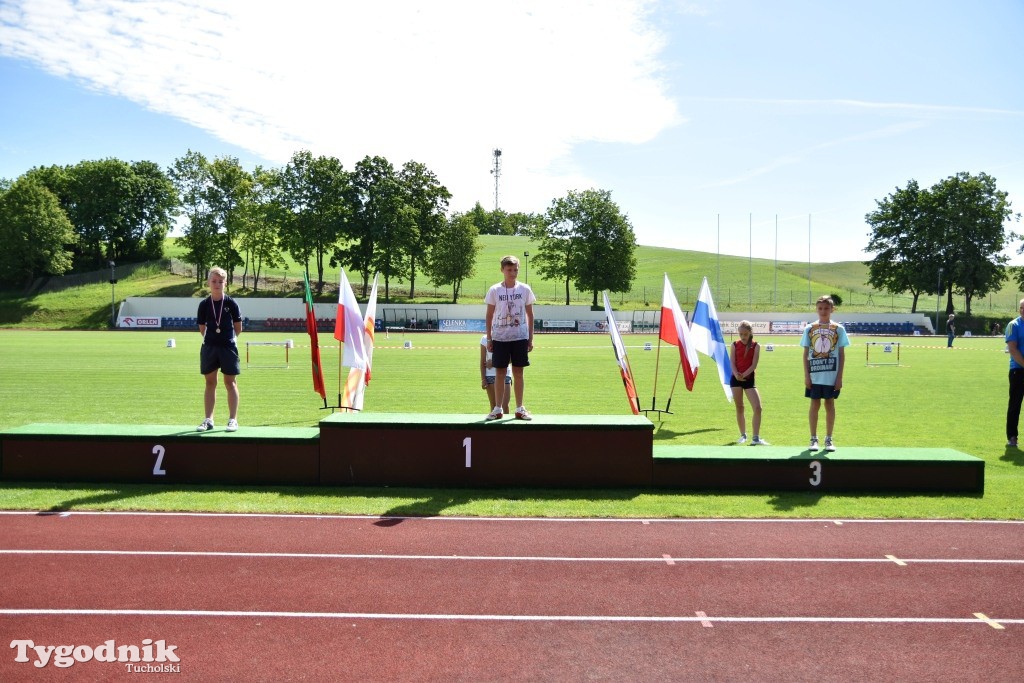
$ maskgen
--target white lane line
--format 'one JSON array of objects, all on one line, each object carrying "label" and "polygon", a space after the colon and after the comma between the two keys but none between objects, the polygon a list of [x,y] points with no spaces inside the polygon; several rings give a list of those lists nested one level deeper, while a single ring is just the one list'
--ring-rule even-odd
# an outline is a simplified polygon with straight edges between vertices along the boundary
[{"label": "white lane line", "polygon": [[769,623],[906,624],[1024,624],[1024,619],[988,619],[948,617],[842,617],[808,616],[794,617],[710,616],[698,614],[694,616],[599,615],[460,614],[390,613],[270,611],[214,610],[64,609],[1,608],[0,615],[8,616],[147,616],[170,617],[258,617],[385,620],[550,622],[610,622],[687,623]]},{"label": "white lane line", "polygon": [[658,557],[515,556],[467,555],[419,555],[397,554],[272,552],[209,551],[117,550],[83,549],[0,549],[0,556],[43,555],[146,557],[220,557],[266,559],[324,559],[369,560],[535,562],[628,563],[664,563],[672,566],[681,563],[777,563],[888,564],[895,563],[903,567],[911,563],[930,564],[969,564],[1024,565],[1024,559],[920,558],[898,558],[888,555],[883,558],[722,557],[681,557],[664,554]]},{"label": "white lane line", "polygon": [[34,511],[0,510],[0,515],[25,516],[136,516],[236,518],[268,518],[286,520],[396,520],[446,522],[510,522],[561,523],[600,523],[703,524],[819,524],[823,523],[840,524],[926,524],[949,525],[1024,525],[1024,520],[905,519],[851,519],[809,518],[805,519],[755,518],[704,519],[686,518],[645,519],[635,518],[569,518],[547,517],[492,517],[336,515],[279,513],[191,512],[135,511]]},{"label": "white lane line", "polygon": [[694,613],[701,619],[702,619],[701,623],[702,627],[709,628],[713,628],[713,623],[707,619],[707,614],[702,611],[698,611]]}]

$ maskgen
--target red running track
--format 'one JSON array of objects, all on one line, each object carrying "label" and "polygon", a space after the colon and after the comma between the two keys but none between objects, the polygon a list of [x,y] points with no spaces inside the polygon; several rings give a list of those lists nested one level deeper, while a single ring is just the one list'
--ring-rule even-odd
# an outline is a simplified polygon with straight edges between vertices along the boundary
[{"label": "red running track", "polygon": [[128,663],[73,660],[70,667],[35,666],[34,646],[144,645],[144,638],[175,646],[179,680],[641,680],[938,680],[1019,681],[1024,679],[1024,522],[863,521],[540,520],[82,513],[41,514],[0,513],[0,680],[116,680],[131,676]]}]

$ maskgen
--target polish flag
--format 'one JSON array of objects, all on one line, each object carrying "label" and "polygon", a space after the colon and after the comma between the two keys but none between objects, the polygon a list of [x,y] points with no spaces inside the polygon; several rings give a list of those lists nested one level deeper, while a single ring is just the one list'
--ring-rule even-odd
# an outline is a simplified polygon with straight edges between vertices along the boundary
[{"label": "polish flag", "polygon": [[695,347],[691,340],[689,326],[685,317],[681,310],[666,273],[665,276],[659,335],[660,339],[666,343],[678,346],[683,370],[685,383],[688,390],[692,391],[699,366],[699,362]]}]

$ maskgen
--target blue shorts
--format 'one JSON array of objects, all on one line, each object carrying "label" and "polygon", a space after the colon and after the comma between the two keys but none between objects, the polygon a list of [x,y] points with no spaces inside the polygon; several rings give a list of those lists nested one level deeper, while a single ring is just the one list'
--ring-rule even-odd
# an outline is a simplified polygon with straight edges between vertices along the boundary
[{"label": "blue shorts", "polygon": [[[489,386],[495,384],[496,380],[496,375],[486,375],[485,378],[486,384]],[[506,373],[505,378],[505,385],[511,385],[512,381],[511,373]]]},{"label": "blue shorts", "polygon": [[236,345],[222,346],[204,343],[201,347],[201,360],[200,364],[201,374],[206,375],[219,369],[224,375],[239,375],[241,371],[239,354]]},{"label": "blue shorts", "polygon": [[811,388],[805,388],[805,397],[813,400],[820,399],[838,399],[841,391],[836,389],[833,385],[828,385],[812,384]]},{"label": "blue shorts", "polygon": [[511,341],[507,342],[492,340],[492,365],[495,367],[507,367],[510,363],[514,367],[525,367],[530,365],[528,354],[529,341],[526,339],[521,340]]}]

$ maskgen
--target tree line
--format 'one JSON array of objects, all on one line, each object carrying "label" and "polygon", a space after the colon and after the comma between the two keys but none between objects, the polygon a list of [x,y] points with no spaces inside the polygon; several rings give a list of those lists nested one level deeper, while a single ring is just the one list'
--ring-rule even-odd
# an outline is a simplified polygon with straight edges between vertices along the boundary
[{"label": "tree line", "polygon": [[282,267],[285,253],[304,266],[321,293],[327,267],[360,273],[364,297],[372,274],[381,273],[387,302],[392,281],[409,282],[409,297],[415,296],[417,280],[424,276],[437,286],[452,286],[452,300],[457,303],[463,281],[473,276],[480,234],[527,235],[541,242],[536,261],[541,275],[565,282],[567,304],[570,285],[593,291],[595,305],[599,290],[628,291],[635,276],[635,236],[629,221],[605,190],[574,191],[554,201],[543,215],[486,210],[478,203],[465,213],[449,213],[451,194],[426,165],[411,160],[398,168],[382,156],[367,156],[348,170],[337,158],[298,151],[282,169],[258,166],[250,173],[233,157],[207,158],[191,149],[165,171],[153,162],[126,162],[113,158],[64,166],[36,167],[12,182],[0,179],[0,239],[8,246],[0,255],[0,283],[27,285],[37,277],[105,267],[110,262],[133,262],[162,258],[165,240],[175,223],[182,225],[185,260],[194,265],[199,282],[214,264],[227,268],[231,280],[240,269],[243,289],[251,281],[255,292],[263,269]]},{"label": "tree line", "polygon": [[869,243],[865,251],[877,254],[873,260],[865,262],[869,269],[868,285],[893,294],[909,293],[913,296],[912,312],[916,312],[919,297],[923,294],[946,295],[946,314],[954,313],[953,294],[964,295],[966,314],[970,316],[972,300],[998,290],[1007,278],[1013,276],[1019,288],[1024,289],[1024,267],[1006,267],[1008,259],[1003,253],[1010,243],[1022,236],[1005,227],[1011,219],[1020,222],[1020,213],[1013,214],[1006,192],[998,190],[995,179],[983,172],[975,176],[963,171],[938,182],[930,188],[922,188],[915,179],[876,203],[877,208],[864,217],[871,229]]}]

